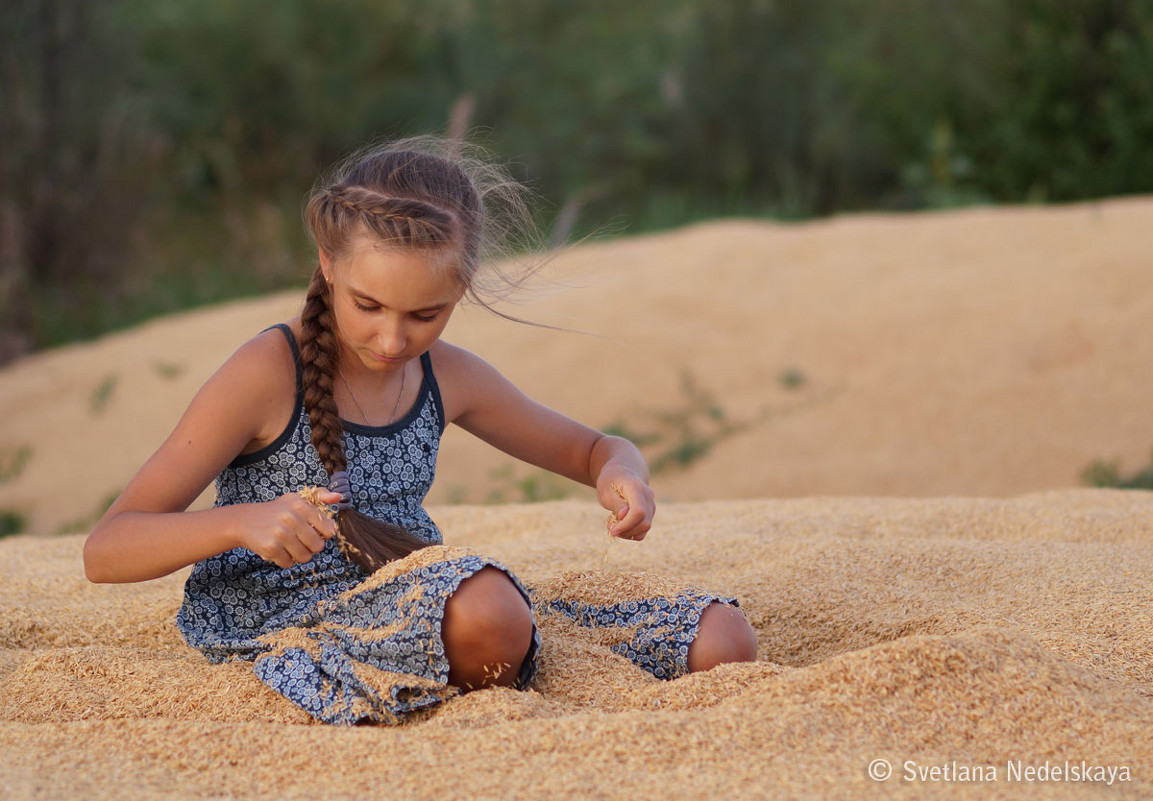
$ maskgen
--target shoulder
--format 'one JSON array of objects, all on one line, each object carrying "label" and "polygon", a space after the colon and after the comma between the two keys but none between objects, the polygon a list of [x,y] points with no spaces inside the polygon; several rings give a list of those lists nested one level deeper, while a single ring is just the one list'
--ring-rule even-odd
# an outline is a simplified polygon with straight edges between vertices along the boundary
[{"label": "shoulder", "polygon": [[474,405],[477,399],[507,382],[495,367],[475,353],[439,339],[428,352],[441,394],[447,422],[453,422]]},{"label": "shoulder", "polygon": [[262,387],[283,388],[285,382],[289,381],[294,393],[296,381],[296,365],[294,352],[282,330],[274,327],[262,332],[241,345],[225,363],[219,372],[234,373],[245,379],[244,383],[258,388]]},{"label": "shoulder", "polygon": [[252,439],[248,449],[276,438],[295,405],[297,381],[296,364],[292,347],[281,330],[272,328],[255,336],[240,346],[209,380],[201,392],[214,400],[213,406],[220,410],[224,409],[248,422]]},{"label": "shoulder", "polygon": [[437,340],[429,350],[429,355],[439,380],[441,376],[450,377],[463,370],[475,369],[480,366],[489,364],[480,357],[470,351],[442,340]]}]

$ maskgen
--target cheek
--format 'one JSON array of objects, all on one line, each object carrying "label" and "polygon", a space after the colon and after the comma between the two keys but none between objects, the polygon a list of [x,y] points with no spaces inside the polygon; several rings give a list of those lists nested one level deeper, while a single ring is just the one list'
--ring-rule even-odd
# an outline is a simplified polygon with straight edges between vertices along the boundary
[{"label": "cheek", "polygon": [[435,323],[422,324],[411,329],[409,335],[410,341],[418,342],[426,348],[439,339],[445,328],[446,323],[438,321]]},{"label": "cheek", "polygon": [[345,339],[356,341],[362,340],[372,335],[372,327],[370,322],[366,319],[365,315],[354,308],[344,307],[338,307],[334,311],[334,318],[336,322],[336,328]]}]

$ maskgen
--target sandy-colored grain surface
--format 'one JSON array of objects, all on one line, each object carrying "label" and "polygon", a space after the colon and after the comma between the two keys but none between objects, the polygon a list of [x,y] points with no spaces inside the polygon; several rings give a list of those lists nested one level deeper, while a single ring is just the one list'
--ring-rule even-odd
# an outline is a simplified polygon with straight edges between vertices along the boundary
[{"label": "sandy-colored grain surface", "polygon": [[[739,596],[759,634],[760,661],[663,683],[564,626],[546,628],[539,680],[529,693],[494,690],[465,695],[405,726],[348,730],[312,724],[238,665],[214,667],[182,645],[170,619],[179,601],[180,576],[139,586],[90,586],[79,573],[80,536],[0,540],[0,761],[10,798],[346,798],[374,796],[426,798],[589,797],[866,797],[1035,798],[1149,797],[1153,782],[1153,495],[1082,489],[1005,500],[821,499],[668,504],[648,543],[613,545],[609,570],[659,573]],[[484,549],[535,583],[564,570],[600,569],[603,516],[580,500],[526,506],[434,508],[451,542]],[[1118,767],[1112,789],[1099,782],[1013,779],[1009,766],[1051,770],[1067,763]],[[907,781],[907,769],[996,771],[996,782]],[[893,778],[877,784],[866,773],[871,761],[882,757],[896,766]]]},{"label": "sandy-colored grain surface", "polygon": [[[80,565],[81,535],[42,536],[71,528],[81,530],[159,444],[203,379],[249,335],[296,312],[299,292],[195,312],[0,369],[0,512],[19,512],[35,534],[0,540],[0,797],[17,799],[206,798],[1028,798],[1153,798],[1153,493],[1077,489],[1079,472],[1095,459],[1119,459],[1124,471],[1146,464],[1153,445],[1153,268],[1149,256],[1153,200],[1135,199],[1061,208],[974,210],[948,214],[852,217],[792,226],[729,222],[573,249],[557,259],[554,275],[579,286],[513,310],[533,318],[594,332],[601,338],[530,329],[459,311],[447,338],[479,351],[534,396],[594,425],[616,424],[645,436],[661,506],[646,543],[608,542],[604,513],[584,490],[563,502],[485,506],[450,504],[571,490],[516,467],[451,428],[446,437],[431,508],[449,543],[492,554],[534,585],[571,570],[649,573],[739,597],[759,636],[759,661],[661,683],[559,620],[546,625],[540,673],[532,691],[490,690],[458,697],[405,726],[339,729],[315,724],[238,665],[212,666],[184,645],[173,625],[184,574],[135,586],[87,584]],[[872,760],[889,759],[893,776],[878,783],[867,772]]]}]

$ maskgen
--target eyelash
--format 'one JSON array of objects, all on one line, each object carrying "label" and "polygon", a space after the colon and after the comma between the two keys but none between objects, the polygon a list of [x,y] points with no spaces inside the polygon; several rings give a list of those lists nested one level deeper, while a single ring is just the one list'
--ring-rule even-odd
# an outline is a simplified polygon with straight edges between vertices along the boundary
[{"label": "eyelash", "polygon": [[[434,322],[440,313],[435,313],[431,315],[420,315],[412,312],[412,317],[418,321],[427,323]],[[366,306],[358,301],[354,301],[354,305],[358,310],[366,312],[373,312],[378,310],[378,307],[374,306]]]}]

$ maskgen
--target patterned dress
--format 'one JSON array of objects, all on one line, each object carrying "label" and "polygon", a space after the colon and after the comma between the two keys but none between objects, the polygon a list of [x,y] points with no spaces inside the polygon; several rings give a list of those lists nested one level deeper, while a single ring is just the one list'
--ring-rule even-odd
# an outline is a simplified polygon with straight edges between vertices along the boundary
[{"label": "patterned dress", "polygon": [[[682,587],[673,595],[618,600],[612,597],[567,599],[546,590],[535,598],[503,564],[463,549],[442,547],[440,532],[421,505],[432,484],[445,414],[428,353],[421,356],[423,378],[416,403],[404,417],[385,427],[367,427],[344,421],[344,438],[354,506],[366,514],[401,525],[429,542],[429,546],[368,575],[346,559],[333,539],[307,563],[281,568],[240,547],[196,563],[187,582],[176,624],[188,643],[216,662],[235,659],[253,660],[255,673],[261,680],[320,720],[343,725],[366,721],[398,723],[414,712],[430,707],[459,692],[448,684],[448,664],[440,634],[446,600],[464,580],[490,565],[508,574],[539,618],[559,615],[584,627],[615,628],[621,633],[612,648],[661,679],[687,673],[687,654],[703,611],[713,600],[735,604],[734,600]],[[297,397],[290,423],[276,440],[257,452],[240,456],[216,478],[217,506],[270,500],[305,487],[328,485],[329,478],[311,441],[311,427],[303,402],[299,349],[289,327],[280,324],[297,364]],[[540,636],[534,626],[533,644],[518,671],[518,688],[528,688],[535,673]]]}]

